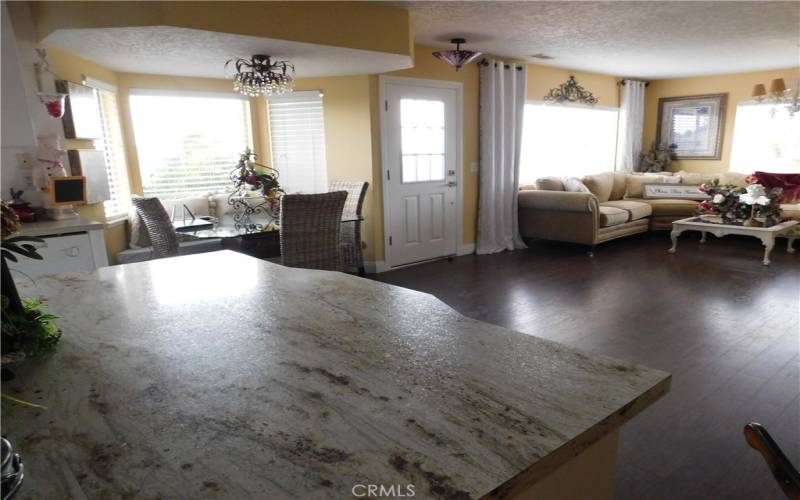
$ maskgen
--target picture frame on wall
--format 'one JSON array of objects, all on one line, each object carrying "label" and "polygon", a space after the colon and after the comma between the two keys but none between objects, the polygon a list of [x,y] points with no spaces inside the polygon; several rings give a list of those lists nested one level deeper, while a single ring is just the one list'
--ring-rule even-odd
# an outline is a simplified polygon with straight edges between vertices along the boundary
[{"label": "picture frame on wall", "polygon": [[675,145],[675,158],[681,160],[701,159],[710,160],[719,160],[721,156],[725,116],[728,93],[716,94],[660,98],[658,105],[657,137],[660,144]]}]

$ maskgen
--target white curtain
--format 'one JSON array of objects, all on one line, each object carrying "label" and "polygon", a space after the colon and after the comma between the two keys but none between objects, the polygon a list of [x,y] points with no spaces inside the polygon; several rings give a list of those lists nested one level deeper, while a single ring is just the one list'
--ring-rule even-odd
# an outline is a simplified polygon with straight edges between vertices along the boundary
[{"label": "white curtain", "polygon": [[526,248],[519,234],[517,201],[518,195],[521,143],[524,109],[526,98],[527,66],[505,65],[502,61],[489,60],[480,65],[480,170],[478,232],[476,250],[478,254],[488,254],[518,248]]},{"label": "white curtain", "polygon": [[642,142],[644,115],[644,101],[646,82],[631,80],[623,80],[618,126],[616,170],[628,172],[637,171],[640,153],[642,149]]}]

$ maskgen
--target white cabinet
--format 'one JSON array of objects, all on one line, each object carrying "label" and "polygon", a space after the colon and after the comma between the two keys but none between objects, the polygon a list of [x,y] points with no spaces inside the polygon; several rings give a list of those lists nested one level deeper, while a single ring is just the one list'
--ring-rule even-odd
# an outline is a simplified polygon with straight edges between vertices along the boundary
[{"label": "white cabinet", "polygon": [[76,219],[71,221],[50,221],[25,224],[19,235],[33,236],[43,239],[44,243],[35,244],[44,260],[33,260],[18,256],[18,262],[7,262],[15,279],[22,274],[33,279],[46,275],[67,272],[84,272],[108,265],[103,229],[103,223]]}]

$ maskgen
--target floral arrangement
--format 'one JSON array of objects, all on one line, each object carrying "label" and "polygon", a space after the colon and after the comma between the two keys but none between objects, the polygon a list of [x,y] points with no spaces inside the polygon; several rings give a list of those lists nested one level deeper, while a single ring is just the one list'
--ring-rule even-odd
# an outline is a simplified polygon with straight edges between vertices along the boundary
[{"label": "floral arrangement", "polygon": [[[782,212],[779,206],[780,189],[773,189],[768,193],[763,185],[755,183],[743,187],[732,185],[719,185],[716,181],[714,184],[701,184],[700,191],[708,195],[709,199],[700,203],[699,209],[700,213],[719,217],[720,222],[730,224],[742,224],[753,225],[757,223],[770,226],[780,221]],[[753,180],[748,177],[748,182]]]},{"label": "floral arrangement", "polygon": [[250,191],[260,192],[262,195],[271,200],[276,198],[283,192],[278,181],[278,171],[255,162],[256,156],[248,147],[241,153],[237,168],[232,176],[236,188],[248,186]]}]

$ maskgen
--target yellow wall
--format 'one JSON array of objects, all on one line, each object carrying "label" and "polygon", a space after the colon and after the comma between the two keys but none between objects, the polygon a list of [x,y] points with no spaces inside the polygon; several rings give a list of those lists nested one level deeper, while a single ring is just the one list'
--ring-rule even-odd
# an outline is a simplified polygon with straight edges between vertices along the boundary
[{"label": "yellow wall", "polygon": [[659,98],[724,93],[728,93],[727,106],[725,114],[721,160],[676,160],[668,168],[673,171],[683,170],[693,172],[721,172],[728,171],[729,167],[732,139],[735,126],[735,115],[737,104],[751,99],[751,92],[755,84],[762,83],[768,87],[773,78],[784,78],[787,82],[787,86],[791,85],[793,80],[800,77],[800,68],[733,74],[670,79],[652,81],[645,92],[645,120],[643,138],[643,147],[647,149],[655,139],[657,126],[658,104]]}]

